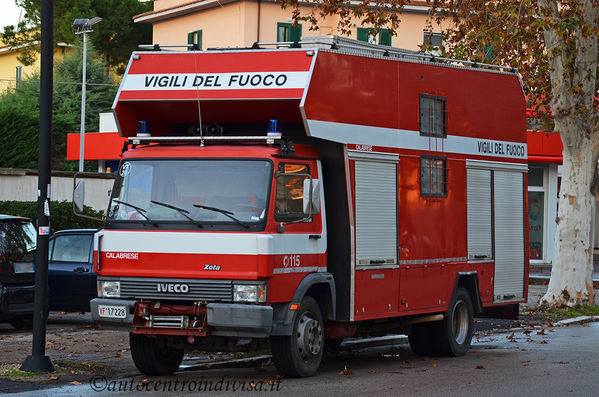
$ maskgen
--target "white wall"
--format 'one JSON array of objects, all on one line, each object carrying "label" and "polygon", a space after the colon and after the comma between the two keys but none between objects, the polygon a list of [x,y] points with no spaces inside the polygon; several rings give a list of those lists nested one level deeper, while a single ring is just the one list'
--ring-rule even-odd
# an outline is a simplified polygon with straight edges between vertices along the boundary
[{"label": "white wall", "polygon": [[[0,201],[37,201],[38,181],[38,176],[37,171],[33,170],[14,169],[0,168]],[[107,210],[109,196],[114,180],[114,174],[103,174],[85,173],[83,179],[86,181],[85,204],[98,211],[103,211]],[[73,172],[53,172],[51,179],[50,196],[52,201],[65,201],[72,202],[73,182]]]}]

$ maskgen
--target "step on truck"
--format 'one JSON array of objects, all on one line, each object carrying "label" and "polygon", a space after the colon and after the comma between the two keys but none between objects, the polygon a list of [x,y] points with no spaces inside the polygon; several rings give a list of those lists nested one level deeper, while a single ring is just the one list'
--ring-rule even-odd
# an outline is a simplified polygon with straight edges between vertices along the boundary
[{"label": "step on truck", "polygon": [[[368,337],[403,332],[416,355],[461,356],[470,348],[474,316],[517,317],[519,304],[527,300],[528,262],[527,209],[527,161],[525,101],[521,79],[515,69],[457,61],[329,36],[297,42],[239,49],[179,50],[157,47],[133,53],[112,108],[122,137],[127,137],[102,231],[95,233],[94,266],[98,276],[98,297],[91,301],[92,318],[99,324],[129,330],[132,358],[142,374],[163,375],[177,371],[185,350],[219,351],[270,346],[277,371],[288,376],[301,377],[315,375],[326,349],[334,351],[345,337]],[[81,207],[83,185],[78,182],[74,200]]]}]

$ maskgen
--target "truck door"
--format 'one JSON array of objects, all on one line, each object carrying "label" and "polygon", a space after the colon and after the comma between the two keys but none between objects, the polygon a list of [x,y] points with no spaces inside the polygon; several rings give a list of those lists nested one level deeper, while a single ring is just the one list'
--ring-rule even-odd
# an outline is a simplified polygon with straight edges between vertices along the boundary
[{"label": "truck door", "polygon": [[368,152],[350,151],[348,156],[354,165],[355,248],[355,279],[354,320],[382,317],[398,310],[399,275],[398,270],[397,216],[398,174],[399,158],[397,154]]}]

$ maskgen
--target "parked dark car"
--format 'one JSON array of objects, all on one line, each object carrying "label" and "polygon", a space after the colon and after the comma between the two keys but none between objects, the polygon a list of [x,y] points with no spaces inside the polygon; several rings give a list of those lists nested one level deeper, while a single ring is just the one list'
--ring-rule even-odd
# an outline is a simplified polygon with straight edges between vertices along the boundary
[{"label": "parked dark car", "polygon": [[97,296],[96,275],[93,269],[93,236],[97,229],[71,229],[56,232],[50,237],[48,275],[49,299],[49,310],[54,311],[79,312],[90,312],[89,301]]},{"label": "parked dark car", "polygon": [[30,219],[26,218],[0,214],[0,321],[7,321],[17,329],[31,329],[33,317],[35,280],[34,265],[37,237],[36,231]]}]

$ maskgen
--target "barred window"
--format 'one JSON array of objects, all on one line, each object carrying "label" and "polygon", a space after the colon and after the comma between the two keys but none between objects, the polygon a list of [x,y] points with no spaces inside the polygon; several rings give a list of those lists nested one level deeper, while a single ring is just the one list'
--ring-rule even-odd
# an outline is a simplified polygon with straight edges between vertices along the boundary
[{"label": "barred window", "polygon": [[429,156],[423,155],[420,159],[420,191],[422,197],[447,197],[447,158],[439,156]]},{"label": "barred window", "polygon": [[446,98],[440,96],[425,94],[420,94],[420,134],[424,136],[428,136],[445,138],[447,135]]}]

